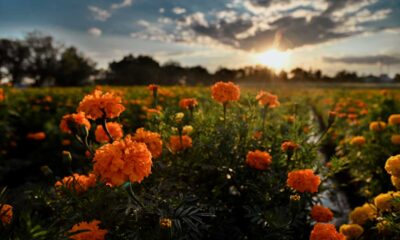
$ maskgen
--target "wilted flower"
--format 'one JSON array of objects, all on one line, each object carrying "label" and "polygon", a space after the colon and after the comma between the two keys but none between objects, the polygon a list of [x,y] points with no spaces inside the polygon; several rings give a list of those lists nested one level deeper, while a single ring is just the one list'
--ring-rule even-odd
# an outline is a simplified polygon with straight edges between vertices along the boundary
[{"label": "wilted flower", "polygon": [[320,177],[314,174],[313,170],[309,169],[304,169],[306,170],[296,170],[288,173],[287,185],[292,188],[300,192],[307,192],[314,193],[318,191],[318,188],[321,182]]},{"label": "wilted flower", "polygon": [[72,233],[76,232],[80,232],[69,237],[72,239],[77,240],[104,240],[107,233],[107,230],[105,230],[98,227],[101,222],[97,220],[94,220],[90,222],[82,222],[74,225],[69,232]]},{"label": "wilted flower", "polygon": [[10,223],[13,215],[13,207],[11,205],[7,204],[0,204],[0,219],[4,226]]},{"label": "wilted flower", "polygon": [[212,94],[212,98],[216,101],[221,103],[224,104],[228,103],[230,101],[238,101],[240,97],[240,89],[238,86],[231,82],[216,82],[211,88]]},{"label": "wilted flower", "polygon": [[75,172],[72,176],[68,176],[64,177],[61,181],[57,181],[55,184],[55,187],[58,188],[62,186],[64,186],[70,190],[74,190],[75,192],[80,193],[87,191],[88,189],[96,184],[96,177],[95,175],[91,173],[87,175],[80,175],[76,173]]},{"label": "wilted flower", "polygon": [[121,104],[122,100],[121,97],[117,96],[111,92],[104,93],[100,90],[95,90],[92,94],[86,95],[83,99],[79,104],[77,111],[85,113],[87,118],[95,120],[102,118],[114,118],[119,116],[126,108]]},{"label": "wilted flower", "polygon": [[363,227],[357,224],[344,224],[340,227],[339,231],[347,238],[345,239],[356,239],[361,236],[364,231]]},{"label": "wilted flower", "polygon": [[312,208],[311,213],[311,217],[317,222],[328,222],[332,220],[333,218],[333,214],[331,210],[329,208],[321,206],[322,205],[314,205]]},{"label": "wilted flower", "polygon": [[274,108],[280,106],[280,101],[279,103],[278,98],[277,96],[272,94],[268,92],[262,91],[260,91],[256,97],[257,102],[258,100],[259,105],[266,106],[270,108]]},{"label": "wilted flower", "polygon": [[99,176],[103,182],[109,182],[114,186],[118,186],[129,180],[132,182],[140,182],[151,173],[152,160],[151,159],[151,153],[147,148],[146,144],[134,141],[130,135],[128,135],[123,139],[115,141],[111,144],[107,144],[97,149],[93,160],[94,162],[93,169],[95,174]]},{"label": "wilted flower", "polygon": [[144,130],[144,128],[139,128],[138,130],[137,128],[135,135],[133,136],[133,140],[139,142],[145,143],[148,149],[151,153],[153,158],[157,158],[161,155],[163,142],[162,142],[160,134],[153,132]]},{"label": "wilted flower", "polygon": [[[116,122],[107,122],[106,124],[108,131],[114,140],[118,140],[122,138],[123,136],[123,134],[122,125]],[[102,125],[98,125],[95,132],[95,137],[96,141],[100,143],[109,142],[110,140],[107,134]]]},{"label": "wilted flower", "polygon": [[311,231],[310,240],[345,240],[345,236],[342,234],[337,232],[335,227],[333,224],[323,223],[317,223],[316,225],[315,223],[313,230]]},{"label": "wilted flower", "polygon": [[256,150],[254,151],[249,151],[246,158],[246,164],[252,168],[259,170],[267,170],[272,162],[272,156],[267,152]]},{"label": "wilted flower", "polygon": [[86,127],[86,129],[90,129],[91,125],[87,118],[85,117],[85,113],[83,112],[78,112],[80,113],[72,114],[68,114],[64,115],[62,119],[60,124],[60,128],[62,132],[70,133],[74,130],[69,129],[72,127],[76,129],[78,129],[82,126]]}]

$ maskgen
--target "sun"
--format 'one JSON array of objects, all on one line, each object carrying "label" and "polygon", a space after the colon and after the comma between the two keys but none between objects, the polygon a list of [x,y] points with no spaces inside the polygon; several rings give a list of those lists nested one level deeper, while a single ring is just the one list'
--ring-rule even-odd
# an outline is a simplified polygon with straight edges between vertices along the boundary
[{"label": "sun", "polygon": [[271,49],[267,51],[256,55],[256,60],[257,58],[258,63],[262,64],[277,70],[282,69],[288,66],[289,58],[289,53],[287,52],[280,51],[276,49]]}]

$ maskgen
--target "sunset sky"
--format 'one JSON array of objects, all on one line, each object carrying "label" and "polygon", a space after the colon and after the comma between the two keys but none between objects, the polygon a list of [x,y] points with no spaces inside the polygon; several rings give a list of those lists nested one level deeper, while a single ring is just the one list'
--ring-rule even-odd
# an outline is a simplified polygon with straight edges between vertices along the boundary
[{"label": "sunset sky", "polygon": [[305,68],[320,69],[329,74],[342,69],[357,71],[361,74],[388,72],[392,75],[400,70],[400,0],[394,0],[100,0],[0,0],[0,37],[20,38],[32,30],[38,30],[54,36],[59,42],[76,46],[98,63],[99,67],[106,67],[109,61],[116,60],[129,53],[151,55],[162,63],[171,60],[179,61],[185,66],[202,65],[213,71],[220,66],[235,67],[256,64],[264,64],[271,67],[288,70],[298,66]]}]

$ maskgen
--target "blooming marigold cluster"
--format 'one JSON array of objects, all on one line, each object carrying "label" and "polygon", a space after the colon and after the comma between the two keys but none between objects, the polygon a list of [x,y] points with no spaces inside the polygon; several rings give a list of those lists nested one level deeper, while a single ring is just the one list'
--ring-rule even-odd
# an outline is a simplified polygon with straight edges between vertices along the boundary
[{"label": "blooming marigold cluster", "polygon": [[199,105],[198,104],[198,103],[196,99],[194,98],[184,98],[186,99],[181,99],[179,103],[180,108],[185,109],[191,109]]},{"label": "blooming marigold cluster", "polygon": [[216,82],[211,88],[212,94],[212,98],[216,101],[221,103],[224,104],[228,103],[230,101],[238,101],[240,97],[240,89],[238,86],[231,82]]},{"label": "blooming marigold cluster", "polygon": [[89,121],[85,116],[85,113],[83,112],[78,112],[80,113],[72,114],[68,114],[64,115],[62,119],[60,125],[61,132],[72,133],[71,127],[77,127],[84,126],[88,129],[90,129],[91,125]]},{"label": "blooming marigold cluster", "polygon": [[259,170],[264,170],[268,169],[272,162],[272,156],[267,152],[256,150],[254,151],[249,151],[246,158],[246,164],[252,168]]},{"label": "blooming marigold cluster", "polygon": [[31,140],[38,140],[36,141],[44,140],[46,138],[46,134],[43,132],[37,132],[35,133],[29,133],[27,134],[27,138]]},{"label": "blooming marigold cluster", "polygon": [[144,130],[144,128],[139,128],[138,130],[137,128],[135,135],[133,136],[133,140],[139,142],[145,143],[148,149],[151,153],[153,158],[159,158],[157,157],[161,156],[163,143],[161,139],[161,135],[157,133],[149,131]]},{"label": "blooming marigold cluster", "polygon": [[126,108],[121,104],[122,100],[121,97],[115,95],[115,94],[108,92],[104,93],[100,90],[95,90],[92,94],[86,95],[83,99],[79,104],[77,111],[85,113],[87,118],[95,120],[102,118],[114,118],[119,116]]},{"label": "blooming marigold cluster", "polygon": [[314,193],[318,191],[319,186],[321,182],[320,177],[314,174],[313,170],[309,169],[305,169],[303,170],[296,170],[288,173],[287,185],[292,188],[299,192],[307,192]]},{"label": "blooming marigold cluster", "polygon": [[340,227],[339,232],[342,234],[347,238],[345,239],[356,239],[361,236],[364,231],[363,227],[357,224],[344,224]]},{"label": "blooming marigold cluster", "polygon": [[331,210],[329,208],[321,206],[322,205],[315,205],[312,207],[311,214],[312,219],[316,221],[317,222],[328,222],[332,220],[333,218],[333,214]]},{"label": "blooming marigold cluster", "polygon": [[62,186],[64,186],[68,188],[68,189],[72,191],[73,190],[77,192],[78,193],[86,192],[88,189],[96,184],[96,177],[95,175],[91,173],[87,175],[80,175],[76,173],[75,172],[72,176],[68,176],[64,177],[61,181],[57,181],[55,184],[55,187],[58,188]]},{"label": "blooming marigold cluster", "polygon": [[0,219],[4,226],[10,223],[13,215],[13,209],[11,205],[5,204],[0,204]]},{"label": "blooming marigold cluster", "polygon": [[393,201],[395,197],[396,198],[400,198],[400,192],[396,192],[390,191],[386,193],[382,193],[375,197],[374,202],[375,205],[377,209],[384,212],[386,211],[390,211],[394,210],[396,211],[400,210],[400,204],[397,203]]},{"label": "blooming marigold cluster", "polygon": [[129,180],[132,182],[140,182],[151,173],[151,168],[152,164],[151,153],[147,148],[146,144],[134,141],[130,135],[128,135],[123,139],[115,141],[111,144],[107,144],[96,150],[95,155],[93,159],[94,163],[93,168],[95,174],[98,175],[103,182],[110,183],[114,186],[118,186]]},{"label": "blooming marigold cluster", "polygon": [[169,147],[172,152],[175,153],[192,147],[192,141],[191,137],[186,135],[182,135],[182,137],[178,136],[171,136],[169,142]]},{"label": "blooming marigold cluster", "polygon": [[369,126],[369,129],[372,131],[378,132],[383,131],[386,127],[386,123],[382,121],[373,121],[375,122],[371,122]]},{"label": "blooming marigold cluster", "polygon": [[399,125],[400,123],[400,114],[393,114],[389,116],[388,121],[389,125]]},{"label": "blooming marigold cluster", "polygon": [[342,234],[336,231],[336,229],[334,225],[333,224],[323,223],[318,223],[316,224],[315,224],[312,231],[311,230],[310,240],[345,240],[345,236]]},{"label": "blooming marigold cluster", "polygon": [[356,136],[352,138],[350,142],[351,145],[361,146],[365,144],[366,141],[364,137],[362,136]]},{"label": "blooming marigold cluster", "polygon": [[396,155],[388,158],[385,164],[385,169],[387,172],[389,174],[393,176],[400,177],[400,155]]},{"label": "blooming marigold cluster", "polygon": [[97,220],[94,220],[90,222],[83,222],[76,224],[71,228],[69,232],[72,233],[80,231],[83,231],[81,232],[70,236],[71,239],[78,240],[104,240],[107,233],[107,230],[102,229],[98,226],[101,222]]},{"label": "blooming marigold cluster", "polygon": [[293,151],[297,149],[299,147],[298,144],[295,143],[291,141],[286,141],[282,143],[281,146],[281,150],[284,152]]},{"label": "blooming marigold cluster", "polygon": [[278,98],[277,96],[272,94],[268,92],[262,91],[260,91],[256,97],[256,99],[261,106],[266,106],[270,108],[274,108],[280,106],[280,101],[279,103]]},{"label": "blooming marigold cluster", "polygon": [[365,224],[368,220],[372,220],[376,218],[377,214],[377,212],[373,205],[368,203],[365,203],[363,206],[357,207],[350,213],[349,217],[352,223],[361,225]]},{"label": "blooming marigold cluster", "polygon": [[[123,136],[123,134],[122,125],[116,122],[109,122],[107,123],[106,124],[107,128],[110,134],[114,140],[118,140],[122,138]],[[95,137],[96,141],[100,143],[109,142],[110,140],[106,132],[102,126],[103,125],[98,125],[95,132]]]}]

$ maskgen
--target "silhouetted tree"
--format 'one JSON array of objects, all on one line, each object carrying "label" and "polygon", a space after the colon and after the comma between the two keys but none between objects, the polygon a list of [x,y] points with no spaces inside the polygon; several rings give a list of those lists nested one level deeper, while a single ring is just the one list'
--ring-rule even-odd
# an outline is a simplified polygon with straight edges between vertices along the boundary
[{"label": "silhouetted tree", "polygon": [[4,75],[8,75],[13,83],[18,85],[22,82],[23,78],[27,75],[28,71],[29,62],[30,54],[31,54],[29,49],[24,43],[20,41],[4,39],[0,39],[0,68],[3,68],[5,73]]}]

